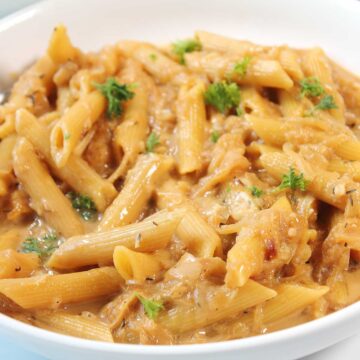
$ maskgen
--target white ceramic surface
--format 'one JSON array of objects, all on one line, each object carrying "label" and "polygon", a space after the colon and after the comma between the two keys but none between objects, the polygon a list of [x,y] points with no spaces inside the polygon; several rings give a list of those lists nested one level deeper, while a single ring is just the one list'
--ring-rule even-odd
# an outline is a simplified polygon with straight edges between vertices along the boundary
[{"label": "white ceramic surface", "polygon": [[[360,31],[360,4],[354,0],[196,0],[117,0],[53,0],[35,5],[0,21],[0,88],[9,80],[9,73],[21,69],[44,50],[51,30],[59,21],[66,24],[75,43],[86,49],[97,49],[102,45],[123,38],[142,39],[157,42],[165,42],[191,35],[195,29],[204,29],[265,44],[287,44],[298,47],[320,45],[338,62],[360,74],[360,49],[358,42]],[[55,360],[72,359],[101,360],[118,359],[174,360],[189,357],[196,360],[235,359],[258,360],[268,357],[284,360],[299,358],[324,348],[356,333],[360,327],[360,302],[325,318],[293,328],[262,336],[213,344],[169,347],[138,346],[93,342],[55,334],[20,323],[0,315],[0,335],[44,356]]]}]

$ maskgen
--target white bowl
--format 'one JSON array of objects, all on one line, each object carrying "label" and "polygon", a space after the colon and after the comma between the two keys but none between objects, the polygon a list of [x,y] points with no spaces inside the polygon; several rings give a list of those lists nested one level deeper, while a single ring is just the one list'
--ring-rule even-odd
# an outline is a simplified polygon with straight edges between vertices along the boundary
[{"label": "white bowl", "polygon": [[[126,38],[141,39],[157,42],[170,41],[191,35],[195,29],[203,29],[266,44],[287,44],[297,47],[321,46],[337,61],[354,72],[360,73],[360,49],[358,37],[360,33],[360,3],[355,0],[304,0],[298,1],[280,0],[124,0],[53,0],[37,4],[0,21],[0,42],[1,46],[0,67],[0,87],[9,80],[9,73],[20,69],[45,50],[51,30],[57,23],[62,22],[68,26],[70,34],[76,44],[85,49],[96,49],[107,43]],[[360,302],[323,318],[292,328],[265,335],[219,343],[175,346],[151,346],[112,344],[90,341],[53,333],[24,324],[0,314],[0,335],[11,339],[21,346],[55,360],[74,359],[96,360],[123,359],[171,360],[188,358],[193,360],[234,359],[259,360],[265,357],[280,360],[289,360],[310,354],[355,334],[360,328]]]}]

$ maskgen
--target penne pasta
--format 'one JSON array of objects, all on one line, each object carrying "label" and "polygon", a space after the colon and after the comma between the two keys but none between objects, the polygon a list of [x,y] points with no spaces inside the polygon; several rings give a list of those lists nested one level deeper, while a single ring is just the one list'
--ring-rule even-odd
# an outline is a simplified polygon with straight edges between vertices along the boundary
[{"label": "penne pasta", "polygon": [[244,75],[239,75],[234,69],[236,65],[241,59],[235,55],[231,55],[225,56],[219,53],[210,52],[208,53],[191,53],[186,55],[186,64],[192,71],[199,72],[204,72],[212,81],[216,81],[230,79],[240,84],[253,84],[261,86],[265,86],[283,89],[291,89],[294,83],[283,69],[278,61],[274,60],[251,59],[246,72]]},{"label": "penne pasta", "polygon": [[95,171],[90,168],[86,162],[75,154],[71,155],[66,165],[62,168],[58,168],[52,158],[50,152],[50,143],[48,139],[49,135],[47,129],[43,126],[29,113],[24,110],[19,110],[17,114],[16,126],[16,130],[18,134],[28,139],[33,145],[36,150],[40,152],[57,176],[65,181],[74,189],[79,192],[87,195],[93,200],[100,211],[103,211],[115,197],[117,192],[111,183],[101,178]]},{"label": "penne pasta", "polygon": [[[290,314],[303,309],[307,306],[310,305],[323,296],[329,291],[329,288],[325,286],[319,286],[314,288],[290,284],[284,284],[276,289],[277,295],[265,303],[263,307],[263,324],[268,325]],[[251,320],[250,314],[247,314],[242,317],[242,321],[250,324]]]},{"label": "penne pasta", "polygon": [[48,266],[59,269],[69,269],[78,268],[86,265],[103,264],[111,264],[113,260],[113,254],[116,246],[124,246],[130,249],[142,252],[151,252],[163,248],[167,246],[173,234],[183,215],[182,211],[169,212],[165,211],[154,215],[150,218],[141,222],[105,231],[70,238],[55,251],[48,262]]},{"label": "penne pasta", "polygon": [[163,267],[160,261],[153,255],[140,253],[132,250],[124,246],[120,245],[115,247],[113,257],[114,266],[121,276],[125,281],[134,281],[140,284],[144,283],[146,279],[151,278],[159,274]]},{"label": "penne pasta", "polygon": [[[78,216],[73,209],[70,202],[57,186],[45,167],[37,156],[32,145],[24,138],[20,138],[14,149],[14,170],[18,178],[25,190],[29,195],[31,199],[31,205],[38,215],[42,217],[57,231],[66,237],[84,233],[84,228]],[[60,210],[62,215],[58,216],[57,210]]]},{"label": "penne pasta", "polygon": [[74,336],[86,339],[109,342],[113,342],[112,334],[109,326],[99,320],[94,316],[85,317],[87,315],[74,315],[60,312],[56,313],[49,313],[39,312],[36,313],[34,322],[36,326],[52,331],[72,336]]},{"label": "penne pasta", "polygon": [[177,107],[178,127],[177,131],[178,145],[178,164],[179,172],[182,174],[190,173],[201,169],[202,165],[202,154],[204,143],[206,116],[205,105],[203,95],[205,88],[204,84],[199,82],[199,83],[183,85],[182,89],[180,90],[177,102]]},{"label": "penne pasta", "polygon": [[6,279],[0,280],[0,293],[8,298],[18,305],[25,309],[55,309],[63,304],[67,304],[93,300],[102,297],[111,295],[121,288],[122,281],[116,270],[112,267],[103,267],[81,272],[55,275],[40,275],[29,278],[15,279]]},{"label": "penne pasta", "polygon": [[50,136],[51,148],[51,154],[54,161],[59,168],[64,167],[81,138],[82,134],[86,133],[105,110],[106,100],[98,91],[94,91],[80,98],[57,123],[52,130]]},{"label": "penne pasta", "polygon": [[208,303],[206,307],[199,308],[195,305],[189,307],[185,306],[184,309],[179,308],[172,311],[168,311],[166,315],[160,317],[158,321],[164,326],[176,333],[181,333],[208,326],[215,322],[229,318],[238,314],[242,311],[274,297],[276,292],[253,281],[249,280],[243,287],[234,290],[230,290],[225,287],[220,287],[217,291],[213,299]]},{"label": "penne pasta", "polygon": [[123,188],[110,206],[106,210],[98,227],[99,231],[109,230],[115,227],[126,225],[136,220],[147,202],[150,198],[158,181],[169,171],[172,165],[172,161],[164,157],[152,154],[147,154],[139,157],[133,169],[127,175]]}]

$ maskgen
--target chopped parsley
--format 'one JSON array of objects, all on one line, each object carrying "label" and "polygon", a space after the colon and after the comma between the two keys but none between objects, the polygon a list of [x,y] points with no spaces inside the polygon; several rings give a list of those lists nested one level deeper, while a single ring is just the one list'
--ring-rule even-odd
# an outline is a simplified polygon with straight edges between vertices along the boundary
[{"label": "chopped parsley", "polygon": [[156,146],[160,144],[159,137],[156,133],[152,132],[148,137],[146,141],[146,151],[149,152],[153,152]]},{"label": "chopped parsley", "polygon": [[196,51],[201,51],[202,47],[200,42],[194,39],[189,39],[187,40],[179,40],[172,44],[172,49],[173,53],[177,55],[180,64],[185,65],[185,53],[188,53]]},{"label": "chopped parsley", "polygon": [[135,292],[135,296],[139,299],[144,308],[145,313],[150,319],[155,320],[161,310],[164,309],[163,303],[158,301],[148,299],[140,295],[139,293]]},{"label": "chopped parsley", "polygon": [[54,250],[58,248],[58,238],[55,232],[51,232],[39,237],[27,237],[21,246],[21,252],[26,253],[35,253],[41,258],[45,258],[51,255]]},{"label": "chopped parsley", "polygon": [[214,130],[211,134],[211,140],[213,143],[217,143],[217,141],[218,141],[220,137],[220,133],[218,131]]},{"label": "chopped parsley", "polygon": [[157,55],[153,53],[149,55],[150,60],[155,61],[157,60]]},{"label": "chopped parsley", "polygon": [[245,76],[247,72],[248,66],[251,60],[251,57],[247,56],[245,56],[242,61],[235,64],[233,70],[233,72],[237,74],[241,77],[243,77]]},{"label": "chopped parsley", "polygon": [[334,100],[333,96],[329,95],[325,95],[314,108],[314,110],[327,110],[336,109],[337,107],[337,106]]},{"label": "chopped parsley", "polygon": [[101,92],[103,96],[107,99],[108,103],[107,114],[109,118],[119,117],[122,113],[123,109],[122,103],[133,98],[134,96],[134,92],[132,92],[133,86],[125,84],[121,84],[113,77],[109,77],[105,83],[101,84],[95,83],[96,89]]},{"label": "chopped parsley", "polygon": [[80,214],[83,219],[87,221],[92,220],[94,219],[97,214],[97,210],[95,204],[91,198],[85,195],[80,194],[73,191],[72,191],[68,193],[67,192],[67,196],[70,200],[74,209]]},{"label": "chopped parsley", "polygon": [[318,79],[314,77],[307,77],[309,78],[305,78],[300,81],[300,91],[301,97],[316,97],[321,95],[325,93],[325,91],[322,85]]},{"label": "chopped parsley", "polygon": [[70,135],[69,133],[65,133],[64,135],[64,139],[67,140],[69,140],[71,136]]},{"label": "chopped parsley", "polygon": [[244,111],[240,106],[236,108],[236,112],[237,116],[242,116],[244,113]]},{"label": "chopped parsley", "polygon": [[307,185],[308,187],[309,182],[307,179],[306,181],[302,172],[300,175],[296,175],[295,171],[293,167],[290,167],[289,172],[290,173],[282,175],[282,180],[280,185],[278,186],[278,190],[289,189],[294,190],[298,189],[302,191],[306,191]]},{"label": "chopped parsley", "polygon": [[251,192],[252,196],[259,198],[260,197],[263,195],[264,191],[255,186],[251,186],[250,188],[249,186],[249,191]]},{"label": "chopped parsley", "polygon": [[230,184],[227,184],[226,189],[225,188],[226,193],[230,193],[231,192],[231,188]]},{"label": "chopped parsley", "polygon": [[209,86],[204,94],[205,102],[210,105],[214,106],[216,109],[222,113],[225,113],[230,110],[238,106],[240,99],[240,91],[238,85],[234,83],[217,82],[210,85]]}]

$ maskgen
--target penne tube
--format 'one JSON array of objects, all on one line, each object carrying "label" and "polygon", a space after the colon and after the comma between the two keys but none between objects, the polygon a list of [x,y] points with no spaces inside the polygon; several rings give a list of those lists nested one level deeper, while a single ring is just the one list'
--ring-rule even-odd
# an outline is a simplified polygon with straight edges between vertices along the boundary
[{"label": "penne tube", "polygon": [[163,268],[161,261],[158,260],[155,255],[145,254],[132,250],[124,246],[120,245],[115,247],[113,255],[113,259],[114,265],[116,269],[122,278],[126,281],[134,281],[139,284],[141,284],[145,282],[147,278],[151,278],[159,274]]},{"label": "penne tube", "polygon": [[8,102],[3,107],[4,111],[4,115],[0,113],[0,140],[15,132],[15,111],[20,108],[24,108],[33,113],[39,115],[49,110],[49,102],[47,96],[50,92],[53,86],[52,81],[52,77],[56,70],[56,66],[50,58],[49,56],[43,56],[33,65],[20,76],[13,86],[11,92]]},{"label": "penne tube", "polygon": [[70,314],[63,312],[51,313],[37,312],[34,317],[33,323],[37,326],[44,329],[68,335],[91,340],[110,342],[114,342],[110,327],[101,321],[96,316],[76,315]]},{"label": "penne tube", "polygon": [[68,61],[72,61],[76,60],[76,59],[79,54],[79,50],[74,47],[71,42],[69,38],[67,33],[67,29],[62,24],[58,24],[54,29],[50,39],[47,51],[48,54],[55,64],[59,64],[64,63]]},{"label": "penne tube", "polygon": [[329,171],[336,172],[340,174],[343,174],[348,173],[352,176],[355,181],[360,181],[360,161],[344,161],[340,159],[334,159],[329,162],[328,169]]},{"label": "penne tube", "polygon": [[[284,284],[276,288],[277,295],[271,299],[264,303],[262,311],[262,320],[265,326],[266,326],[295,312],[303,309],[307,306],[312,304],[326,294],[330,289],[326,286],[318,286],[313,288],[292,284]],[[252,321],[250,314],[245,314],[241,319],[241,321],[250,325]]]},{"label": "penne tube", "polygon": [[19,244],[21,241],[21,237],[20,232],[16,229],[10,229],[12,230],[5,231],[1,234],[0,235],[0,251],[10,249],[15,250],[18,248]]},{"label": "penne tube", "polygon": [[40,264],[39,258],[36,254],[32,253],[26,254],[19,253],[12,249],[8,249],[6,250],[0,251],[0,279],[11,278],[17,278],[26,277],[30,276],[33,272],[39,268]]},{"label": "penne tube", "polygon": [[133,169],[128,172],[123,188],[110,206],[106,210],[98,227],[98,231],[103,231],[128,224],[134,222],[139,216],[144,209],[153,192],[158,181],[169,171],[172,166],[172,160],[155,154],[146,154],[139,157]]},{"label": "penne tube", "polygon": [[[337,173],[325,171],[316,171],[316,169],[304,160],[302,162],[303,166],[300,169],[296,161],[286,154],[278,152],[272,152],[261,155],[260,160],[262,165],[270,175],[274,177],[279,181],[281,181],[283,174],[288,173],[290,167],[293,167],[297,173],[303,172],[305,180],[310,181],[307,188],[313,195],[321,200],[342,210],[344,210],[347,200],[347,196],[344,181],[340,179]],[[345,190],[336,192],[335,189],[343,189]],[[352,183],[349,183],[348,187],[352,187]]]},{"label": "penne tube", "polygon": [[6,279],[0,280],[0,294],[5,296],[24,309],[55,309],[64,304],[78,303],[92,300],[111,295],[120,289],[122,285],[122,280],[120,276],[113,267],[103,267],[81,272],[55,275],[42,275],[29,278],[13,279]]},{"label": "penne tube", "polygon": [[12,135],[8,136],[0,142],[0,169],[1,171],[10,172],[12,171],[12,155],[13,149],[16,143],[17,139],[16,135]]},{"label": "penne tube", "polygon": [[34,147],[45,159],[50,166],[55,175],[70,185],[73,189],[82,194],[89,196],[95,203],[98,210],[103,211],[115,197],[117,192],[113,185],[98,174],[81,158],[75,154],[71,155],[66,165],[62,168],[58,168],[52,158],[50,151],[49,133],[46,127],[38,122],[34,116],[25,110],[19,110],[17,113],[16,126],[16,130],[18,134],[25,137],[32,143]]},{"label": "penne tube", "polygon": [[293,91],[279,90],[278,94],[280,109],[283,116],[288,117],[301,117],[304,115],[305,111],[303,101],[299,101],[296,97],[295,91]]},{"label": "penne tube", "polygon": [[182,86],[180,90],[177,102],[177,118],[178,128],[177,132],[178,154],[178,166],[180,174],[190,173],[201,169],[202,165],[202,154],[204,143],[206,120],[206,114],[204,98],[205,85],[201,82],[193,84],[189,83]]},{"label": "penne tube", "polygon": [[334,151],[335,151],[337,155],[346,160],[355,161],[359,161],[360,159],[360,141],[346,139],[348,140],[342,141],[341,141],[333,145],[334,147]]},{"label": "penne tube", "polygon": [[230,288],[242,287],[248,280],[252,276],[258,275],[263,268],[263,266],[265,251],[263,240],[255,235],[253,236],[249,236],[238,238],[235,244],[228,253],[227,258],[225,284]]},{"label": "penne tube", "polygon": [[53,160],[58,167],[64,167],[75,148],[78,144],[83,134],[87,132],[92,126],[95,121],[99,119],[100,115],[104,112],[106,105],[105,97],[99,91],[94,91],[81,97],[63,116],[57,123],[51,131],[50,139],[51,147],[50,147]]},{"label": "penne tube", "polygon": [[176,234],[181,240],[189,252],[198,257],[205,257],[222,256],[223,253],[221,239],[214,229],[210,226],[194,207],[189,204],[184,206],[185,214],[178,226]]},{"label": "penne tube", "polygon": [[242,59],[235,55],[224,55],[220,53],[211,52],[207,53],[197,52],[189,53],[185,56],[187,67],[191,70],[197,72],[205,72],[208,77],[213,81],[227,80],[230,79],[240,84],[264,86],[285,89],[289,89],[293,87],[293,82],[277,60],[273,60],[251,59],[248,66],[245,74],[237,74],[234,70],[236,64],[242,60]]},{"label": "penne tube", "polygon": [[289,74],[292,79],[296,81],[300,81],[304,76],[303,72],[301,68],[298,54],[293,50],[287,49],[285,48],[280,51],[279,60],[280,63],[284,70]]},{"label": "penne tube", "polygon": [[183,216],[183,212],[180,210],[174,212],[162,211],[141,222],[112,229],[107,231],[92,233],[86,235],[73,237],[69,239],[64,243],[53,253],[48,262],[48,266],[59,269],[70,269],[77,268],[88,265],[103,264],[111,264],[113,261],[113,254],[116,246],[124,246],[132,250],[143,252],[151,252],[166,247],[170,240]]},{"label": "penne tube", "polygon": [[135,94],[133,99],[129,100],[121,123],[115,128],[113,143],[114,147],[117,152],[122,152],[124,155],[119,166],[109,178],[109,182],[114,182],[125,174],[128,168],[133,166],[139,154],[145,150],[145,143],[148,130],[148,104],[149,90],[147,86],[146,76],[137,62],[128,60],[122,72],[121,80],[130,83],[136,82],[137,87],[133,90]]},{"label": "penne tube", "polygon": [[84,233],[84,228],[79,217],[75,212],[69,200],[61,191],[37,156],[33,147],[25,138],[20,138],[17,143],[14,149],[14,170],[17,177],[24,189],[29,195],[31,199],[31,206],[39,216],[44,218],[48,224],[54,228],[59,233],[66,237]]},{"label": "penne tube", "polygon": [[156,48],[148,44],[142,43],[120,42],[118,45],[120,51],[125,53],[128,56],[132,57],[143,65],[145,69],[149,73],[162,83],[171,82],[178,84],[186,79],[186,68],[185,68],[169,58]]},{"label": "penne tube", "polygon": [[218,288],[208,300],[206,306],[199,307],[195,304],[191,306],[187,305],[170,310],[164,315],[160,315],[157,322],[177,334],[205,327],[217,322],[231,318],[237,315],[242,311],[249,308],[262,303],[276,296],[275,291],[261,285],[255,281],[249,280],[245,285],[232,291],[224,286]]},{"label": "penne tube", "polygon": [[257,45],[247,41],[233,39],[225,36],[204,31],[196,31],[195,36],[201,44],[203,49],[206,50],[224,52],[233,52],[237,53],[241,55],[253,55],[258,54],[263,52],[267,49],[266,47]]}]

